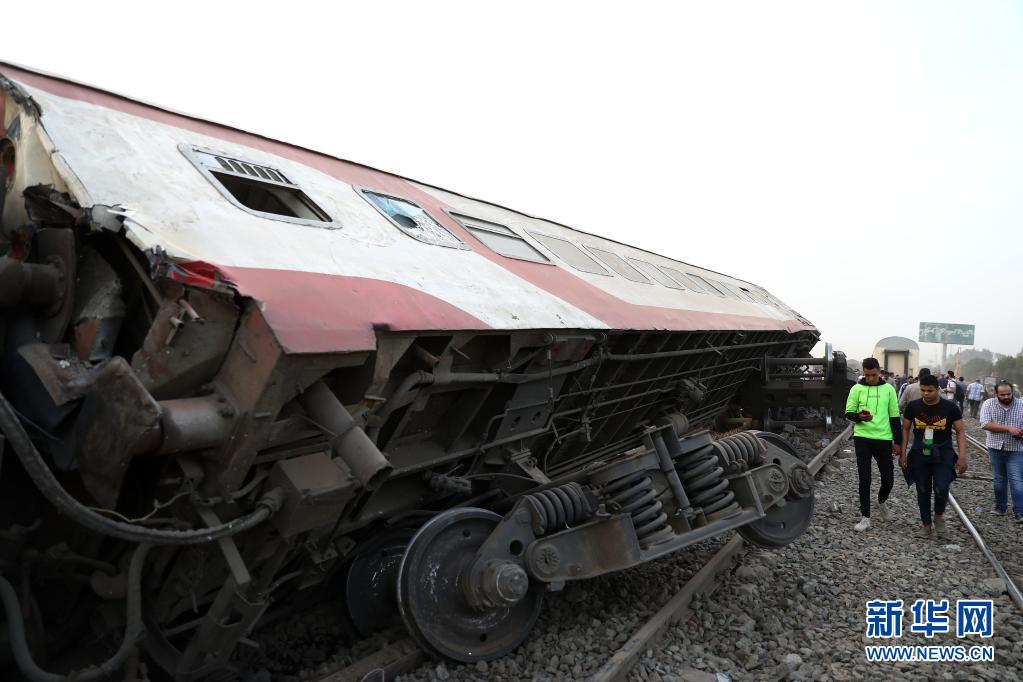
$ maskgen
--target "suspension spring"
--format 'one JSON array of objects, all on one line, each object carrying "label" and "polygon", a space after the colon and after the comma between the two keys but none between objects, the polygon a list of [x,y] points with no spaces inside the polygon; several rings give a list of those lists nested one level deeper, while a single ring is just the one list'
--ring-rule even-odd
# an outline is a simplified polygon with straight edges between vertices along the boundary
[{"label": "suspension spring", "polygon": [[645,471],[636,471],[614,480],[605,486],[602,491],[605,500],[613,504],[621,511],[630,514],[641,546],[645,549],[674,538],[674,532],[668,523],[668,516],[663,510],[663,505],[658,499],[651,479]]},{"label": "suspension spring", "polygon": [[694,508],[701,508],[708,520],[727,516],[740,510],[740,506],[736,503],[734,494],[729,488],[729,484],[724,475],[724,468],[720,465],[717,450],[712,444],[678,458],[676,466],[684,488]]},{"label": "suspension spring", "polygon": [[527,495],[523,498],[532,508],[536,534],[542,535],[548,532],[576,524],[589,518],[596,512],[597,500],[593,492],[577,482],[571,482],[566,484]]},{"label": "suspension spring", "polygon": [[726,475],[733,475],[738,474],[760,465],[763,461],[763,455],[766,450],[766,444],[751,432],[741,432],[719,439],[713,443],[720,464],[723,468]]}]

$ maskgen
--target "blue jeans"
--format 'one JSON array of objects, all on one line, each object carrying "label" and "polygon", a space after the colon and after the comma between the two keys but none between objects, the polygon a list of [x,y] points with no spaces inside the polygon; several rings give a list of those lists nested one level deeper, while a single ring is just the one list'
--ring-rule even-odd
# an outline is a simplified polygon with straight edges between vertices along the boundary
[{"label": "blue jeans", "polygon": [[990,464],[991,462],[996,511],[1003,511],[1007,510],[1007,486],[1011,491],[1014,516],[1023,516],[1023,451],[1014,451],[992,448],[988,448]]}]

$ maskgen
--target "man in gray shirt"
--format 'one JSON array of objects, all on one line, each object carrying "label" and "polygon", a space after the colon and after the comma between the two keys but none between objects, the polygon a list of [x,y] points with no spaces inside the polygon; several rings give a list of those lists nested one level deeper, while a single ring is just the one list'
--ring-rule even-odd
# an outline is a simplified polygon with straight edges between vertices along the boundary
[{"label": "man in gray shirt", "polygon": [[[911,401],[921,399],[920,382],[918,381],[914,383],[907,385],[899,398],[899,406],[900,414],[904,414],[906,405]],[[921,379],[925,376],[929,376],[930,372],[929,368],[921,368],[919,372],[919,378]]]}]

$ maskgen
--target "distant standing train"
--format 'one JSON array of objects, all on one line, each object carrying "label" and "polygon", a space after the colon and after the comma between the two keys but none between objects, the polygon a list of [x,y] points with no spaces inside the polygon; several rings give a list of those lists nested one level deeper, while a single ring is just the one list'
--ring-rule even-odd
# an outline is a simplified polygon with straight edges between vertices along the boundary
[{"label": "distant standing train", "polygon": [[310,593],[335,600],[364,634],[400,621],[429,654],[464,661],[495,659],[517,647],[537,619],[545,592],[659,557],[732,529],[762,545],[782,546],[802,534],[813,514],[813,478],[784,440],[767,432],[716,439],[698,428],[718,417],[746,415],[767,426],[800,407],[840,411],[850,382],[841,353],[809,358],[820,335],[812,324],[760,286],[425,184],[15,66],[0,63],[0,456],[0,591],[6,611],[0,677],[80,680],[132,678],[141,655],[178,681],[228,674],[251,633]]}]

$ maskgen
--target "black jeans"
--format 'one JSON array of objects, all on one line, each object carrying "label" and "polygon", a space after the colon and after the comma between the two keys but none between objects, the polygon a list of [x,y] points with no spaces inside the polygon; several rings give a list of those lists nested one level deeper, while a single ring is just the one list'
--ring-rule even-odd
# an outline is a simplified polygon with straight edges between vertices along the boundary
[{"label": "black jeans", "polygon": [[981,401],[977,400],[966,400],[969,411],[970,417],[977,418],[980,405]]},{"label": "black jeans", "polygon": [[917,492],[921,520],[924,525],[928,526],[932,524],[931,505],[932,488],[934,500],[934,514],[942,515],[946,509],[951,482],[956,478],[954,466],[958,455],[949,443],[948,445],[933,448],[931,455],[924,455],[922,450],[911,450],[908,457]]},{"label": "black jeans", "polygon": [[893,441],[854,437],[854,443],[857,462],[859,489],[860,511],[863,517],[870,518],[870,492],[872,476],[871,459],[876,461],[880,473],[881,483],[877,502],[882,503],[887,500],[894,484],[894,465],[892,453]]}]

